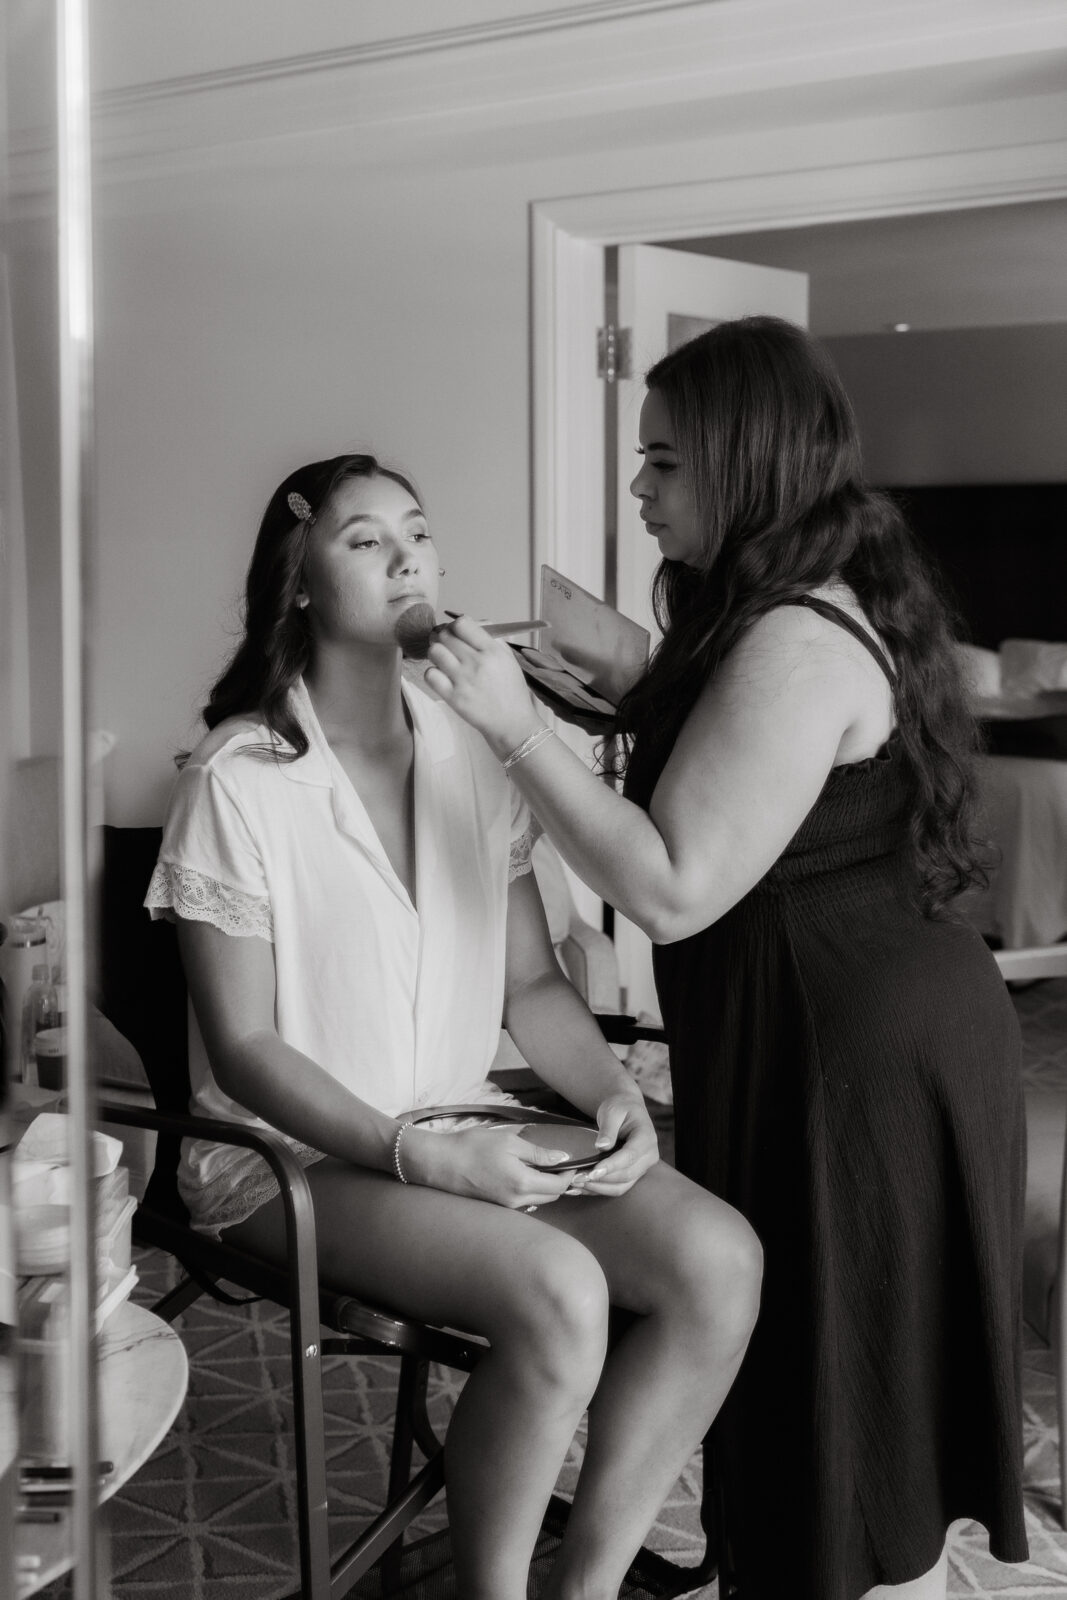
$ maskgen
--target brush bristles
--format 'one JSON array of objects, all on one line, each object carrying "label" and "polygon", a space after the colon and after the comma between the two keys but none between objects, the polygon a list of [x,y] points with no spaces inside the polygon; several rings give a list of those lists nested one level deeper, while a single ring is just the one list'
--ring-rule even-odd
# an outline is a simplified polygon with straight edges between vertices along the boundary
[{"label": "brush bristles", "polygon": [[434,630],[437,624],[433,609],[427,603],[416,603],[404,611],[398,620],[394,632],[405,657],[422,660],[427,657]]}]

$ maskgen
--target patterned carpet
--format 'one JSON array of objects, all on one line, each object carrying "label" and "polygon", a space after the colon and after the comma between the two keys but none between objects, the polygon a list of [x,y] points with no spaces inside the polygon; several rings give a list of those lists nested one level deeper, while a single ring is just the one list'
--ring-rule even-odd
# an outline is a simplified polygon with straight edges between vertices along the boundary
[{"label": "patterned carpet", "polygon": [[[189,1395],[179,1419],[152,1459],[111,1504],[114,1600],[271,1600],[295,1588],[294,1519],[290,1473],[290,1382],[285,1314],[258,1306],[237,1311],[200,1300],[178,1324],[191,1360]],[[1063,1600],[1067,1592],[1067,1533],[1060,1526],[1054,1382],[1051,1354],[1030,1335],[1025,1364],[1026,1511],[1032,1557],[1025,1566],[1007,1567],[991,1561],[982,1531],[970,1525],[952,1543],[950,1589],[952,1600],[988,1595],[1003,1600]],[[325,1364],[331,1522],[339,1540],[349,1539],[382,1503],[396,1366],[385,1359],[333,1360]],[[1027,1080],[1067,1088],[1067,979],[1018,990],[1014,996],[1025,1030]],[[680,1480],[649,1536],[648,1545],[684,1563],[695,1563],[702,1552],[697,1513],[701,1467],[696,1459]],[[150,1304],[173,1280],[170,1263],[141,1252],[138,1299]],[[455,1398],[454,1377],[437,1373],[430,1408],[435,1423],[443,1422]],[[559,1488],[572,1488],[581,1458],[581,1437],[574,1442]],[[425,1513],[419,1529],[440,1527],[443,1513],[437,1505]],[[693,1592],[694,1600],[711,1600],[719,1592],[716,1585]],[[773,1532],[773,1486],[768,1489],[768,1532]],[[57,1600],[67,1589],[59,1584],[45,1594]]]}]

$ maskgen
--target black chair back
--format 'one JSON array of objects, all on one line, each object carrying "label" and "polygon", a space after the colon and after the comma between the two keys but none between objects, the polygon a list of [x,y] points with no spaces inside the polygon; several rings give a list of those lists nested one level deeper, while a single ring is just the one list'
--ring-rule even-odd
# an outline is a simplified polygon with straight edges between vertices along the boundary
[{"label": "black chair back", "polygon": [[[143,904],[161,844],[162,829],[103,826],[103,873],[101,903],[100,1010],[139,1052],[158,1111],[186,1114],[189,1108],[187,993],[174,925],[166,921],[152,921]],[[181,1142],[176,1134],[159,1134],[155,1164],[143,1203],[146,1208],[185,1223],[189,1218],[178,1193],[176,1177]]]}]

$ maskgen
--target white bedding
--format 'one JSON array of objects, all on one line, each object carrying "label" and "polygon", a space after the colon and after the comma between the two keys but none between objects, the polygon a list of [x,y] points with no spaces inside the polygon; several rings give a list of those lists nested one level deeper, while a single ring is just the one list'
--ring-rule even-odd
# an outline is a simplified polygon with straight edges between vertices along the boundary
[{"label": "white bedding", "polygon": [[1067,761],[986,755],[978,760],[978,789],[985,830],[1000,851],[1000,861],[987,891],[971,891],[960,904],[984,934],[996,935],[1007,949],[1053,945],[1067,934]]},{"label": "white bedding", "polygon": [[[1000,857],[988,891],[973,890],[959,902],[983,934],[995,936],[1008,949],[1050,946],[1067,935],[1067,761],[987,754],[978,761],[978,789],[986,836],[992,840]],[[1025,722],[1046,717],[1067,715],[1067,645],[1022,639],[1004,639],[997,651],[958,642],[955,647],[974,713],[987,722]]]}]

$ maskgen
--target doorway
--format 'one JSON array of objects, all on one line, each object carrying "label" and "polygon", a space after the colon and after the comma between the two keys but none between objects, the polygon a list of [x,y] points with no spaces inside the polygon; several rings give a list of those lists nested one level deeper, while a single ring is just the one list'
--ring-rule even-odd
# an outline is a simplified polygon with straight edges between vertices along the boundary
[{"label": "doorway", "polygon": [[[595,361],[597,331],[605,322],[604,253],[615,244],[652,244],[695,255],[707,252],[778,267],[804,268],[797,254],[821,234],[828,239],[836,227],[927,219],[1001,208],[1006,219],[1053,201],[1066,218],[1067,168],[1051,177],[1038,169],[1038,155],[1020,147],[1011,170],[992,171],[980,152],[959,154],[950,179],[926,159],[896,161],[875,194],[869,169],[844,166],[813,175],[808,198],[798,197],[795,180],[773,173],[743,184],[726,180],[539,203],[531,208],[532,423],[532,576],[535,586],[542,561],[568,573],[585,586],[603,595],[606,550],[615,530],[618,493],[606,492],[605,460],[609,442],[619,458],[633,441],[607,438],[603,386]],[[649,952],[643,936],[623,928],[617,944],[628,1009],[656,1011]],[[623,610],[634,583],[616,574],[616,592]],[[583,886],[574,888],[585,915],[599,914]],[[817,313],[810,324],[816,336],[824,333]],[[893,321],[910,321],[902,312]]]}]

